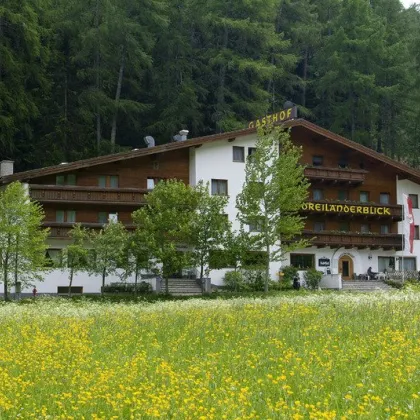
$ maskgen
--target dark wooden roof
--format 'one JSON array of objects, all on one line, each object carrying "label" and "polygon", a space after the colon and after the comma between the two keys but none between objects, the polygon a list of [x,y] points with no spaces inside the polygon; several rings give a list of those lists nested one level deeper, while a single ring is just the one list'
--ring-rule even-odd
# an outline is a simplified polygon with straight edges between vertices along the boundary
[{"label": "dark wooden roof", "polygon": [[[0,178],[0,183],[5,184],[15,181],[28,181],[34,178],[50,175],[75,171],[79,169],[120,161],[132,159],[144,156],[168,152],[179,149],[187,148],[222,140],[228,140],[257,132],[255,128],[248,128],[240,130],[191,139],[179,142],[174,142],[149,148],[144,148],[136,150],[103,156],[37,169],[21,172],[6,176]],[[283,124],[286,127],[294,127],[298,126],[317,134],[325,138],[368,156],[373,159],[390,166],[408,178],[420,184],[420,171],[392,159],[367,147],[336,134],[317,125],[302,119],[289,120]]]}]

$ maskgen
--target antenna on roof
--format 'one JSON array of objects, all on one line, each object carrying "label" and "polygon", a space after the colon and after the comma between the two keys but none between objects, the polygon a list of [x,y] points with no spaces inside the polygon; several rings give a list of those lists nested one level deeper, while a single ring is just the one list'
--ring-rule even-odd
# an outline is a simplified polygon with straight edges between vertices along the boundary
[{"label": "antenna on roof", "polygon": [[155,145],[155,139],[151,136],[147,136],[143,138],[144,142],[148,148],[156,146]]}]

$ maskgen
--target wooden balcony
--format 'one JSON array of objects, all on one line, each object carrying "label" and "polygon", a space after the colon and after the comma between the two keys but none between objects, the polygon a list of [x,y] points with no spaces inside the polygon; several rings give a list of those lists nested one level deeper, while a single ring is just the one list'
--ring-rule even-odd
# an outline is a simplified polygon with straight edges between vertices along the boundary
[{"label": "wooden balcony", "polygon": [[320,248],[328,246],[332,248],[356,248],[360,249],[367,248],[377,249],[381,248],[385,250],[388,249],[402,250],[402,235],[398,234],[378,234],[374,233],[366,234],[354,232],[342,232],[328,231],[316,232],[308,230],[304,230],[301,237],[302,238],[310,241],[312,245]]},{"label": "wooden balcony", "polygon": [[[50,232],[49,237],[56,239],[68,239],[68,235],[74,224],[74,223],[49,222],[48,222],[43,222],[43,227],[50,228]],[[101,223],[80,223],[85,228],[97,230],[102,229],[105,225]],[[128,230],[132,230],[136,227],[131,224],[125,226]]]},{"label": "wooden balcony", "polygon": [[339,168],[315,167],[306,167],[304,171],[305,176],[313,183],[338,184],[357,185],[362,184],[365,180],[365,176],[367,171],[359,169]]},{"label": "wooden balcony", "polygon": [[350,202],[340,201],[331,201],[321,200],[319,201],[307,201],[302,207],[302,212],[306,214],[333,215],[342,217],[343,216],[350,218],[357,217],[369,219],[390,219],[394,221],[402,221],[402,209],[401,205],[384,205],[373,203]]},{"label": "wooden balcony", "polygon": [[145,203],[144,195],[149,191],[147,189],[127,188],[104,188],[92,186],[87,187],[83,186],[39,185],[30,184],[29,189],[31,198],[43,204],[48,203],[95,204],[117,206],[124,206],[137,207]]}]

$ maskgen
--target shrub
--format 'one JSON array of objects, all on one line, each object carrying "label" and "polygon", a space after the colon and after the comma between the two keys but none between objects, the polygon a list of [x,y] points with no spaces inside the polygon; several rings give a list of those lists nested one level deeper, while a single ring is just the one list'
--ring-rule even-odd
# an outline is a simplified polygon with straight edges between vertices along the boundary
[{"label": "shrub", "polygon": [[[136,289],[136,285],[133,283],[112,283],[109,285],[105,285],[103,289],[104,293],[135,293]],[[141,294],[150,293],[153,291],[152,286],[147,282],[142,281],[137,284],[137,293]]]},{"label": "shrub", "polygon": [[227,290],[234,291],[239,291],[244,290],[244,278],[243,274],[239,271],[230,271],[225,274],[224,279],[224,286],[225,286]]},{"label": "shrub", "polygon": [[313,290],[318,289],[321,280],[324,272],[318,271],[312,268],[307,270],[304,275],[305,280],[308,287]]},{"label": "shrub", "polygon": [[280,277],[280,283],[281,281],[283,287],[281,288],[291,288],[293,283],[293,279],[296,275],[298,272],[298,268],[291,265],[292,266],[286,266],[281,269],[282,274],[284,275]]}]

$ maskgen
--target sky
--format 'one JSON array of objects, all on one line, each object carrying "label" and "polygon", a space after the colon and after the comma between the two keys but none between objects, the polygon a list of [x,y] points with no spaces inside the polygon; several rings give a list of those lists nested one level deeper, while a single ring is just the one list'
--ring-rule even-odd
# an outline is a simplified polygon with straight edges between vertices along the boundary
[{"label": "sky", "polygon": [[400,0],[401,2],[406,8],[410,6],[414,3],[419,2],[419,0]]}]

